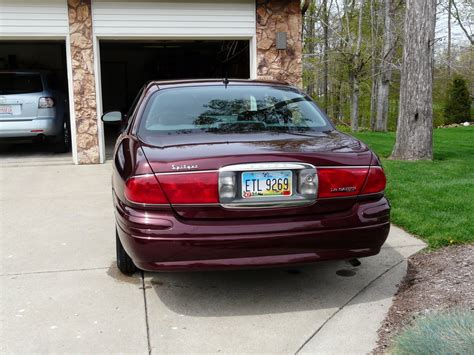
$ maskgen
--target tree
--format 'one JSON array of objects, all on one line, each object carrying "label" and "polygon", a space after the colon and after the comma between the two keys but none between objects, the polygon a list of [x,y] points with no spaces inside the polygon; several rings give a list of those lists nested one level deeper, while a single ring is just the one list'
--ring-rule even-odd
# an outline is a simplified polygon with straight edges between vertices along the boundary
[{"label": "tree", "polygon": [[377,131],[387,131],[388,116],[389,96],[390,85],[392,73],[392,63],[396,42],[396,37],[394,31],[394,24],[393,24],[395,9],[395,0],[386,0],[384,3],[384,26],[383,47],[380,65],[380,72],[378,78],[378,82],[377,86],[378,90],[377,99],[375,129]]},{"label": "tree", "polygon": [[444,115],[447,123],[459,123],[470,120],[471,113],[470,111],[471,101],[469,92],[466,81],[463,77],[457,76],[452,81],[449,86],[447,93],[447,98],[444,111]]},{"label": "tree", "polygon": [[447,40],[447,67],[448,77],[451,77],[451,65],[452,67],[451,54],[452,41],[451,28],[452,8],[452,0],[448,0],[448,22],[447,27],[448,25],[447,31],[448,29]]},{"label": "tree", "polygon": [[376,107],[377,103],[378,87],[378,62],[376,59],[377,46],[376,43],[376,38],[378,35],[378,22],[379,22],[377,14],[376,5],[377,0],[370,0],[370,33],[371,61],[371,80],[370,113],[370,129],[375,130]]},{"label": "tree", "polygon": [[433,75],[434,41],[436,17],[436,0],[407,0],[404,24],[404,35],[403,60],[401,72],[400,95],[400,104],[395,146],[391,158],[405,160],[419,160],[426,159],[431,160],[433,156],[432,142],[433,116],[432,97]]},{"label": "tree", "polygon": [[[451,4],[450,11],[451,15],[455,18],[465,35],[472,45],[474,45],[474,38],[471,27],[472,21],[472,15],[474,8],[474,2],[471,0],[463,1],[451,0],[450,6]],[[460,12],[459,8],[458,1],[463,7]]]}]

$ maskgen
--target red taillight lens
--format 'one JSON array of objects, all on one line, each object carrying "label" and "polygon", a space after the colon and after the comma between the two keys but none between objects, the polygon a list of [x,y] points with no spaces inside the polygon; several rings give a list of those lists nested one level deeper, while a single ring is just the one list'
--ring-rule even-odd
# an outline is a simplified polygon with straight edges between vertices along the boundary
[{"label": "red taillight lens", "polygon": [[318,179],[319,182],[318,197],[321,198],[355,196],[359,194],[366,179],[368,168],[324,168],[322,167],[317,169]]},{"label": "red taillight lens", "polygon": [[386,184],[386,177],[383,170],[381,166],[372,166],[370,168],[366,183],[361,193],[364,194],[378,193],[384,191]]},{"label": "red taillight lens", "polygon": [[169,204],[155,176],[151,174],[147,175],[144,175],[132,177],[126,181],[125,194],[126,197],[130,202],[142,204]]},{"label": "red taillight lens", "polygon": [[189,204],[212,203],[216,203],[219,201],[218,194],[218,172],[206,172],[204,173],[165,174],[159,176],[159,181],[171,204]]}]

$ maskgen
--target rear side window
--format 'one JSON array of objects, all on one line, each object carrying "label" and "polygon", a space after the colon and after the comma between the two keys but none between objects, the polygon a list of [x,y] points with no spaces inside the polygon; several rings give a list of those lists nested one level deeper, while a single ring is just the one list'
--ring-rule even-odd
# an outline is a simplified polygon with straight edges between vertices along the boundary
[{"label": "rear side window", "polygon": [[273,86],[230,85],[226,87],[222,85],[176,88],[164,89],[154,94],[148,103],[140,123],[139,133],[142,137],[150,135],[163,134],[179,134],[199,132],[220,133],[240,133],[269,131],[292,132],[323,131],[333,129],[324,115],[311,100],[293,88]]},{"label": "rear side window", "polygon": [[0,94],[19,94],[39,92],[43,91],[43,86],[40,74],[20,73],[0,73]]}]

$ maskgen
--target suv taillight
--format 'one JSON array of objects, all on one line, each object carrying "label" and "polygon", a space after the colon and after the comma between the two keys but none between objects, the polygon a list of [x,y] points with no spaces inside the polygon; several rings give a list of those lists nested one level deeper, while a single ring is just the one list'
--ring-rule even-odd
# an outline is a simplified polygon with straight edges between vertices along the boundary
[{"label": "suv taillight", "polygon": [[126,197],[130,202],[140,204],[168,204],[166,197],[161,188],[154,174],[149,174],[145,175],[141,175],[132,177],[127,179],[124,192]]},{"label": "suv taillight", "polygon": [[54,99],[51,97],[40,97],[38,103],[38,108],[53,108],[55,105]]}]

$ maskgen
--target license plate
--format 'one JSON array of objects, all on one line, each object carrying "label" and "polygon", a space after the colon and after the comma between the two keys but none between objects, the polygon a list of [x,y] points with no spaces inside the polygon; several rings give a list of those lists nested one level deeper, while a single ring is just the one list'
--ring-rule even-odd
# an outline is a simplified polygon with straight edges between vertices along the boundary
[{"label": "license plate", "polygon": [[285,170],[283,171],[270,171],[248,172],[242,172],[242,198],[246,199],[250,198],[278,196],[289,197],[292,195],[292,170]]},{"label": "license plate", "polygon": [[8,105],[0,105],[0,114],[11,114],[13,113],[13,109],[12,106]]}]

